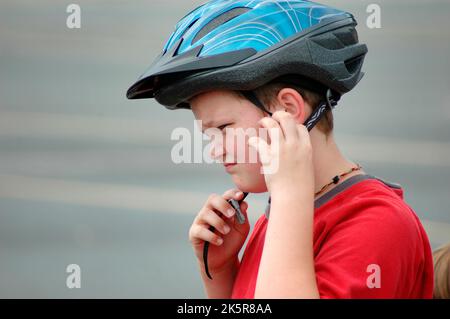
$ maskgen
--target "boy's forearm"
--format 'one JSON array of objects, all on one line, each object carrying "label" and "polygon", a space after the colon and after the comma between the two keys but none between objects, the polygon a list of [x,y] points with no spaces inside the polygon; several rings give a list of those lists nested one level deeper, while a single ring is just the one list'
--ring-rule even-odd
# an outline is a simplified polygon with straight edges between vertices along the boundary
[{"label": "boy's forearm", "polygon": [[255,293],[255,298],[319,298],[314,269],[313,244],[313,225],[314,197],[307,191],[292,193],[283,192],[271,194],[271,206],[269,222],[267,228],[265,242],[259,270]]},{"label": "boy's forearm", "polygon": [[239,261],[238,257],[229,264],[225,266],[222,270],[211,272],[212,280],[208,278],[204,270],[204,264],[199,262],[199,267],[205,291],[208,298],[219,299],[226,299],[231,298],[232,291],[234,282],[236,277],[239,266]]}]

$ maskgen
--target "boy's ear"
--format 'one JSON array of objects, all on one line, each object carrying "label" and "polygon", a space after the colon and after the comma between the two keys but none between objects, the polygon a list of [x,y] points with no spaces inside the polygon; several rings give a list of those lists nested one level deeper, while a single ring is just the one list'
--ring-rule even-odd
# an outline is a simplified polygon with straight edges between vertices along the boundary
[{"label": "boy's ear", "polygon": [[307,112],[306,107],[306,103],[300,93],[294,89],[288,88],[284,88],[279,91],[277,98],[280,106],[293,116],[299,123],[304,123],[306,119],[306,114]]}]

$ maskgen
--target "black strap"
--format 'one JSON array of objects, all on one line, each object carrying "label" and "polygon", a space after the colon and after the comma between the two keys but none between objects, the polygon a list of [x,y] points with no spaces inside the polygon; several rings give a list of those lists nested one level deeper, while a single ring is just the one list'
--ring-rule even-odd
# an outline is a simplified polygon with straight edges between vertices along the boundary
[{"label": "black strap", "polygon": [[273,113],[269,112],[253,91],[240,91],[241,94],[244,95],[245,98],[251,102],[256,106],[262,110],[262,111],[268,113],[271,117]]},{"label": "black strap", "polygon": [[339,99],[339,97],[334,97],[330,89],[328,89],[326,93],[325,100],[320,103],[320,104],[305,122],[304,124],[310,132],[312,128],[316,125],[323,115],[327,109],[328,108],[331,110],[335,108]]}]

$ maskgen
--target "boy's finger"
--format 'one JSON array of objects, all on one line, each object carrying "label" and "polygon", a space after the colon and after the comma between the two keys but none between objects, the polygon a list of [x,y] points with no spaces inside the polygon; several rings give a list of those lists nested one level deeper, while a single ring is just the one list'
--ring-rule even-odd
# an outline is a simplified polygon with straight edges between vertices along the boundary
[{"label": "boy's finger", "polygon": [[233,199],[240,200],[243,196],[243,192],[238,189],[231,189],[224,192],[223,196],[225,200]]},{"label": "boy's finger", "polygon": [[234,216],[235,212],[235,211],[231,205],[221,196],[216,194],[212,194],[208,200],[208,204],[209,208],[219,211],[219,212],[228,217]]},{"label": "boy's finger", "polygon": [[210,230],[207,228],[203,226],[198,225],[193,229],[192,233],[193,231],[192,237],[198,239],[200,239],[204,241],[209,242],[215,245],[219,246],[223,243],[223,239],[218,235],[214,233]]},{"label": "boy's finger", "polygon": [[282,129],[285,137],[287,141],[291,140],[295,140],[298,138],[297,125],[297,124],[294,119],[288,112],[282,111],[275,111],[277,112],[273,113],[272,118],[279,122]]},{"label": "boy's finger", "polygon": [[240,208],[243,213],[247,213],[246,212],[248,208],[248,203],[244,201],[243,200],[240,204]]},{"label": "boy's finger", "polygon": [[208,210],[203,213],[201,217],[201,221],[203,224],[207,224],[209,226],[214,226],[215,229],[219,230],[222,234],[226,235],[230,230],[230,228],[227,224],[222,218],[217,215],[217,213],[211,210]]},{"label": "boy's finger", "polygon": [[266,129],[270,138],[270,142],[273,143],[274,141],[280,143],[282,139],[285,139],[283,131],[280,126],[280,123],[279,123],[274,119],[267,117],[265,117],[260,120],[259,119],[259,124],[264,128]]},{"label": "boy's finger", "polygon": [[301,124],[297,124],[297,132],[300,138],[304,141],[304,140],[309,139],[310,135],[310,134],[308,130],[305,125]]},{"label": "boy's finger", "polygon": [[262,164],[269,164],[270,162],[269,149],[269,145],[262,138],[256,137],[252,137],[248,139],[248,143],[251,147],[255,148],[258,153],[260,157],[260,160]]}]

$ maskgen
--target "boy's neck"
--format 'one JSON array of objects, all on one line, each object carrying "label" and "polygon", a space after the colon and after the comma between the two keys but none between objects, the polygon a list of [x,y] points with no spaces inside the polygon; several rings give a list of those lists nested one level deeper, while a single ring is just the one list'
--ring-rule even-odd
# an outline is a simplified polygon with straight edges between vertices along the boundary
[{"label": "boy's neck", "polygon": [[[310,131],[310,135],[313,151],[314,176],[315,182],[314,192],[316,193],[322,189],[322,187],[331,182],[333,177],[337,175],[340,175],[351,170],[351,168],[358,166],[355,162],[347,159],[343,156],[335,142],[333,132],[331,132],[327,140],[324,134],[316,129]],[[340,178],[338,184],[332,184],[319,194],[315,196],[315,199],[319,198],[339,184],[354,175],[365,174],[365,172],[361,169],[352,172]]]}]

